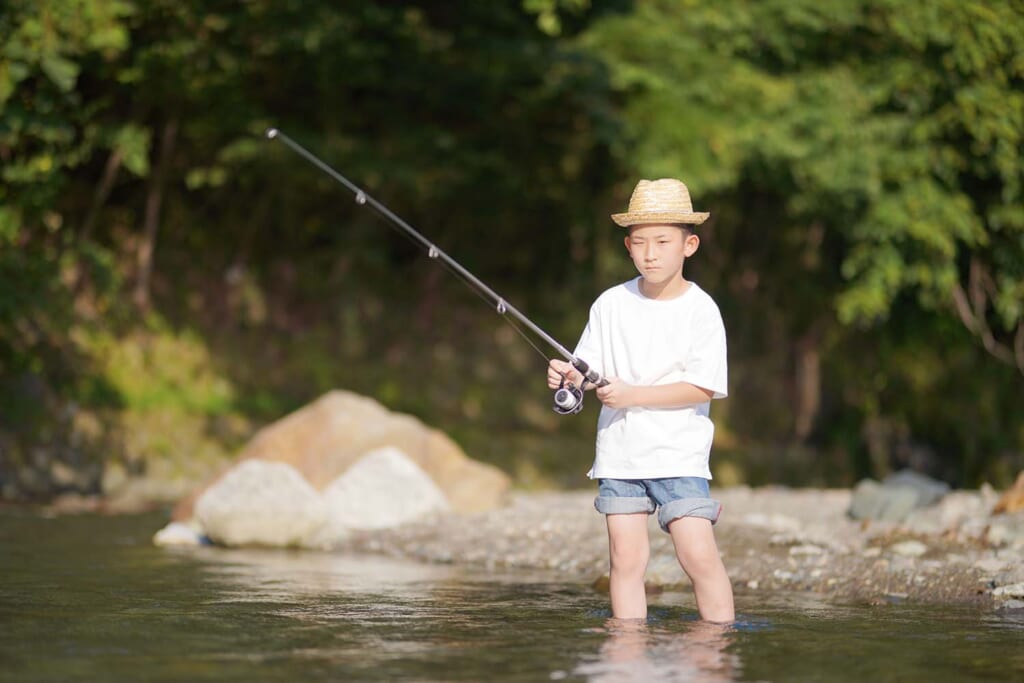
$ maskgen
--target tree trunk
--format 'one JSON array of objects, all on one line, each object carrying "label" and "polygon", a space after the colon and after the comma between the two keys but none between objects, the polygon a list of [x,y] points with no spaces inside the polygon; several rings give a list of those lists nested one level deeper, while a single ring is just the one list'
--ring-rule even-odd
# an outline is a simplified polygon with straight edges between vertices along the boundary
[{"label": "tree trunk", "polygon": [[87,243],[91,238],[92,231],[100,210],[105,203],[112,189],[124,155],[120,149],[114,149],[108,158],[102,178],[95,191],[93,201],[80,233],[80,240]]},{"label": "tree trunk", "polygon": [[818,332],[812,328],[797,340],[795,351],[795,374],[794,378],[796,394],[794,424],[794,433],[797,439],[802,442],[806,441],[813,429],[814,423],[820,409],[821,397],[820,341]]},{"label": "tree trunk", "polygon": [[160,212],[162,202],[166,172],[173,151],[178,125],[177,119],[171,119],[165,123],[162,131],[158,158],[148,187],[145,210],[145,218],[142,237],[138,245],[137,258],[137,276],[133,298],[136,305],[142,311],[148,310],[150,303],[150,285],[156,239],[159,226]]}]

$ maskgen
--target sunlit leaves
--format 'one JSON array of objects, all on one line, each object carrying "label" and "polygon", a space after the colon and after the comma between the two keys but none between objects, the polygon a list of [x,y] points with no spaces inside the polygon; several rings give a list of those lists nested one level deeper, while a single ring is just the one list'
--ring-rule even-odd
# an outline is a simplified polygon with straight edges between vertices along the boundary
[{"label": "sunlit leaves", "polygon": [[[633,13],[607,19],[582,38],[585,45],[603,53],[613,68],[613,82],[623,94],[633,142],[622,151],[623,161],[642,175],[679,175],[699,189],[732,187],[754,164],[774,170],[775,176],[751,178],[768,189],[785,192],[790,213],[778,219],[789,222],[824,221],[841,232],[850,252],[842,271],[849,284],[834,299],[843,321],[881,320],[903,291],[917,292],[930,307],[946,308],[960,255],[989,245],[988,231],[1020,221],[1024,108],[1020,55],[1024,53],[1024,15],[1010,3],[838,0],[828,2],[780,1],[692,3],[685,9],[673,3],[639,2]],[[1014,259],[1024,260],[1018,246]]]}]

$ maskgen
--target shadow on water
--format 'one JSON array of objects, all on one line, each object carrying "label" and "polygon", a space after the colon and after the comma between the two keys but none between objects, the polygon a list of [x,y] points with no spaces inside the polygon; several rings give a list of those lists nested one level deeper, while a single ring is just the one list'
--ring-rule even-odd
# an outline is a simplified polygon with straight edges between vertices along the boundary
[{"label": "shadow on water", "polygon": [[157,516],[48,518],[22,510],[0,510],[0,681],[157,681],[240,680],[478,681],[482,680],[703,681],[1021,680],[1024,619],[976,609],[902,605],[879,607],[831,604],[814,595],[738,595],[742,619],[729,629],[698,621],[688,593],[665,593],[652,599],[651,617],[645,624],[611,621],[605,596],[550,572],[509,572],[405,562],[386,558],[292,551],[201,548],[169,550],[152,547],[150,537],[164,520]]}]

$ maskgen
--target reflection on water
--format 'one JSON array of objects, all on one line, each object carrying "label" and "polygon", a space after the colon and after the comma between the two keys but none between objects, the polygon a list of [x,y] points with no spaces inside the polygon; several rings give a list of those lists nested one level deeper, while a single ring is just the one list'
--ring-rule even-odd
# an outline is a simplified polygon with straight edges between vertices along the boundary
[{"label": "reflection on water", "polygon": [[270,600],[292,597],[344,593],[369,593],[398,591],[410,595],[427,590],[429,586],[454,580],[459,574],[452,566],[419,564],[376,556],[357,556],[307,551],[286,551],[270,549],[244,549],[228,550],[207,547],[169,550],[202,562],[206,573],[213,579],[224,583],[223,600],[260,598]]},{"label": "reflection on water", "polygon": [[669,592],[652,598],[651,619],[643,623],[610,620],[606,596],[552,573],[500,572],[312,552],[202,548],[169,550],[152,547],[150,537],[165,521],[159,516],[43,518],[23,510],[2,510],[0,520],[0,681],[335,681],[546,681],[823,681],[904,680],[1015,681],[1024,679],[1024,618],[963,607],[833,605],[820,596],[738,595],[741,622],[727,628],[698,622],[691,594]]},{"label": "reflection on water", "polygon": [[738,656],[728,651],[734,631],[733,627],[694,621],[681,628],[666,628],[643,621],[609,619],[604,626],[606,637],[596,655],[584,657],[573,673],[599,683],[626,681],[689,681],[693,683],[723,683],[736,680],[741,668]]}]

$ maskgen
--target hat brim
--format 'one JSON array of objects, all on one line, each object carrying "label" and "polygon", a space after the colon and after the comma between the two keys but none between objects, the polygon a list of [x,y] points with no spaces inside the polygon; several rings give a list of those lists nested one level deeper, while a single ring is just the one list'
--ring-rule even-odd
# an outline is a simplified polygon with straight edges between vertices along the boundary
[{"label": "hat brim", "polygon": [[612,220],[621,227],[628,227],[640,224],[684,224],[699,225],[704,223],[710,216],[710,212],[694,212],[690,213],[678,212],[628,212],[611,215]]}]

